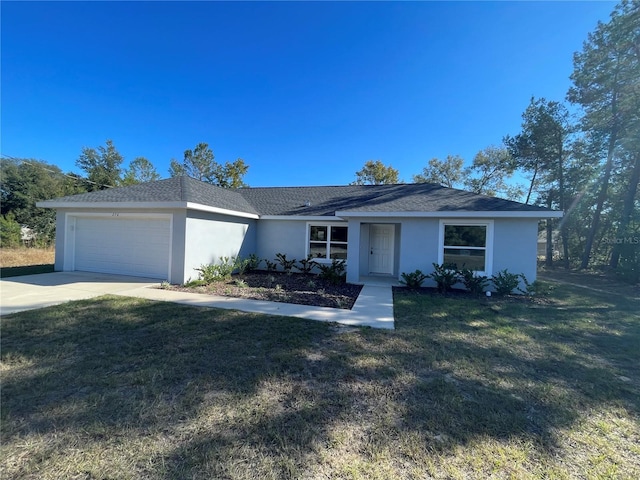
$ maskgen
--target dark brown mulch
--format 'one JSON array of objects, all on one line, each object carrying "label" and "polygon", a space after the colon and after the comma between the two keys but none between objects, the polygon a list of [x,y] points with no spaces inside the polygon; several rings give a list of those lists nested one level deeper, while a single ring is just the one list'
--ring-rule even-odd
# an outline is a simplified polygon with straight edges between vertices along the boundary
[{"label": "dark brown mulch", "polygon": [[253,272],[240,275],[235,275],[229,280],[216,282],[208,285],[188,287],[184,286],[172,286],[171,289],[190,292],[259,300],[263,300],[314,306],[351,309],[362,289],[362,285],[346,284],[334,285],[316,275],[311,274],[272,272]]}]

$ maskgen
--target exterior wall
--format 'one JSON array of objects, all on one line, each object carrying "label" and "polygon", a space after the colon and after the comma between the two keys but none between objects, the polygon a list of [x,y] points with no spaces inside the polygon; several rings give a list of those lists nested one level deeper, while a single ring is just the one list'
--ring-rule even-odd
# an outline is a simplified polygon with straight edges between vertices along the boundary
[{"label": "exterior wall", "polygon": [[493,268],[492,273],[495,274],[506,268],[512,273],[518,274],[523,273],[529,282],[535,281],[537,273],[537,253],[538,219],[496,219],[494,225],[494,245]]},{"label": "exterior wall", "polygon": [[[298,260],[306,258],[307,228],[307,222],[302,220],[298,221],[294,220],[259,220],[257,224],[257,254],[260,258],[275,261],[276,253],[283,253],[289,258],[294,258]],[[264,264],[260,267],[264,268]]]},{"label": "exterior wall", "polygon": [[198,277],[198,273],[195,269],[204,264],[220,263],[220,257],[233,257],[237,256],[244,257],[256,252],[256,220],[230,216],[189,210],[186,217],[184,260],[181,283]]},{"label": "exterior wall", "polygon": [[[348,249],[349,261],[347,267],[347,281],[358,284],[360,277],[368,275],[369,225],[375,223],[396,223],[395,263],[394,277],[399,278],[402,272],[410,273],[418,269],[428,274],[434,270],[432,264],[439,262],[440,218],[385,218],[377,222],[372,218],[350,218],[349,223],[350,244]],[[493,252],[489,275],[494,274],[506,268],[513,273],[523,273],[530,282],[536,280],[537,258],[536,254],[537,244],[538,219],[516,219],[500,218],[493,220]],[[435,286],[435,282],[430,279],[425,281],[424,286]]]},{"label": "exterior wall", "polygon": [[[433,271],[432,263],[438,263],[439,219],[435,218],[414,218],[402,220],[402,231],[399,272],[398,277],[403,273],[408,273],[413,272],[418,269],[425,273],[429,273]],[[424,282],[424,286],[435,286],[435,282],[429,279]]]}]

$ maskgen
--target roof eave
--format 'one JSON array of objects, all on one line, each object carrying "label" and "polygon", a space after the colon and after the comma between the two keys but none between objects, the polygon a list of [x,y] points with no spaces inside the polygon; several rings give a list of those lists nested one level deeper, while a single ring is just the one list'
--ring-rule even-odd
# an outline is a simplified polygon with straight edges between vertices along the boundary
[{"label": "roof eave", "polygon": [[414,211],[403,212],[403,211],[388,212],[354,211],[336,211],[336,216],[345,218],[356,217],[367,217],[384,218],[397,217],[420,218],[523,218],[560,218],[565,214],[561,211],[459,211],[430,211],[426,212]]},{"label": "roof eave", "polygon": [[260,218],[258,214],[225,209],[192,202],[178,201],[155,202],[74,202],[50,200],[49,201],[37,202],[36,206],[42,208],[49,208],[80,209],[89,208],[105,210],[106,209],[181,209],[194,210],[252,219],[256,219]]}]

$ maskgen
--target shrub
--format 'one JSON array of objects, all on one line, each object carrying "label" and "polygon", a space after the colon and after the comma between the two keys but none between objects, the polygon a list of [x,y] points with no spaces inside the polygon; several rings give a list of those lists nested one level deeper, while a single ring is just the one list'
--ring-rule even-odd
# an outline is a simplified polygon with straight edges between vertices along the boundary
[{"label": "shrub", "polygon": [[528,296],[538,296],[538,297],[550,295],[554,289],[553,286],[537,280],[531,283],[527,280],[525,276],[521,274],[521,278],[525,286],[525,290],[518,287],[518,291]]},{"label": "shrub", "polygon": [[203,280],[200,279],[196,280],[192,280],[190,279],[186,282],[185,282],[183,286],[189,288],[201,286],[205,286],[207,283]]},{"label": "shrub", "polygon": [[239,274],[242,275],[247,272],[249,265],[250,260],[248,259],[240,259],[239,257],[235,257],[234,260],[234,267],[233,271],[235,271]]},{"label": "shrub", "polygon": [[421,270],[417,269],[417,270],[411,273],[401,273],[402,280],[400,280],[400,283],[411,289],[416,289],[421,287],[423,283],[429,276],[429,275],[424,274]]},{"label": "shrub", "polygon": [[496,274],[492,275],[491,280],[495,288],[496,294],[501,295],[507,295],[512,293],[514,289],[518,288],[520,283],[520,278],[525,276],[521,274],[514,274],[507,271],[507,269],[504,269]]},{"label": "shrub", "polygon": [[229,279],[236,268],[236,257],[219,257],[220,263],[204,265],[194,270],[199,271],[199,278],[207,284],[220,280]]},{"label": "shrub", "polygon": [[262,259],[255,254],[250,254],[246,259],[246,266],[245,270],[248,272],[252,272],[258,270],[261,262],[262,262]]},{"label": "shrub", "polygon": [[471,293],[475,295],[479,295],[483,294],[485,290],[489,283],[488,277],[476,275],[476,272],[467,268],[464,268],[459,271],[459,277],[467,290]]},{"label": "shrub", "polygon": [[287,273],[291,272],[292,269],[295,265],[297,261],[294,259],[289,260],[286,258],[286,254],[278,253],[276,255],[277,261],[282,267],[283,271]]},{"label": "shrub", "polygon": [[268,272],[272,272],[277,270],[277,263],[273,262],[269,260],[265,259],[265,264]]},{"label": "shrub", "polygon": [[305,274],[310,274],[313,268],[316,264],[317,263],[312,260],[314,259],[313,255],[309,254],[306,259],[300,260],[297,262],[301,265],[295,267],[301,272]]},{"label": "shrub", "polygon": [[337,285],[345,283],[346,279],[345,268],[345,261],[343,260],[333,259],[331,264],[318,264],[318,268],[320,269],[320,277],[328,281],[333,285]]},{"label": "shrub", "polygon": [[11,213],[4,215],[0,215],[0,246],[7,248],[21,246],[21,226],[15,219],[14,215]]},{"label": "shrub", "polygon": [[455,284],[459,282],[458,271],[450,266],[445,264],[439,265],[433,262],[434,271],[429,276],[436,282],[438,291],[442,293],[450,291]]}]

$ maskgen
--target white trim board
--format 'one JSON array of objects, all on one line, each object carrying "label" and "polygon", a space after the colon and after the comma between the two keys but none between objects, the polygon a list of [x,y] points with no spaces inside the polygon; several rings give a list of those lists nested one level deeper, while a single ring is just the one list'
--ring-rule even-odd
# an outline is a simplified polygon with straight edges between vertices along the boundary
[{"label": "white trim board", "polygon": [[560,211],[535,212],[537,211],[444,211],[422,212],[375,212],[343,211],[337,211],[336,215],[341,217],[384,218],[472,218],[481,219],[504,218],[560,218],[565,214]]},{"label": "white trim board", "polygon": [[36,207],[47,208],[76,209],[92,209],[109,210],[134,209],[138,210],[145,209],[181,209],[194,210],[253,219],[259,219],[260,215],[215,207],[196,203],[179,201],[173,202],[73,202],[45,201],[36,203]]}]

